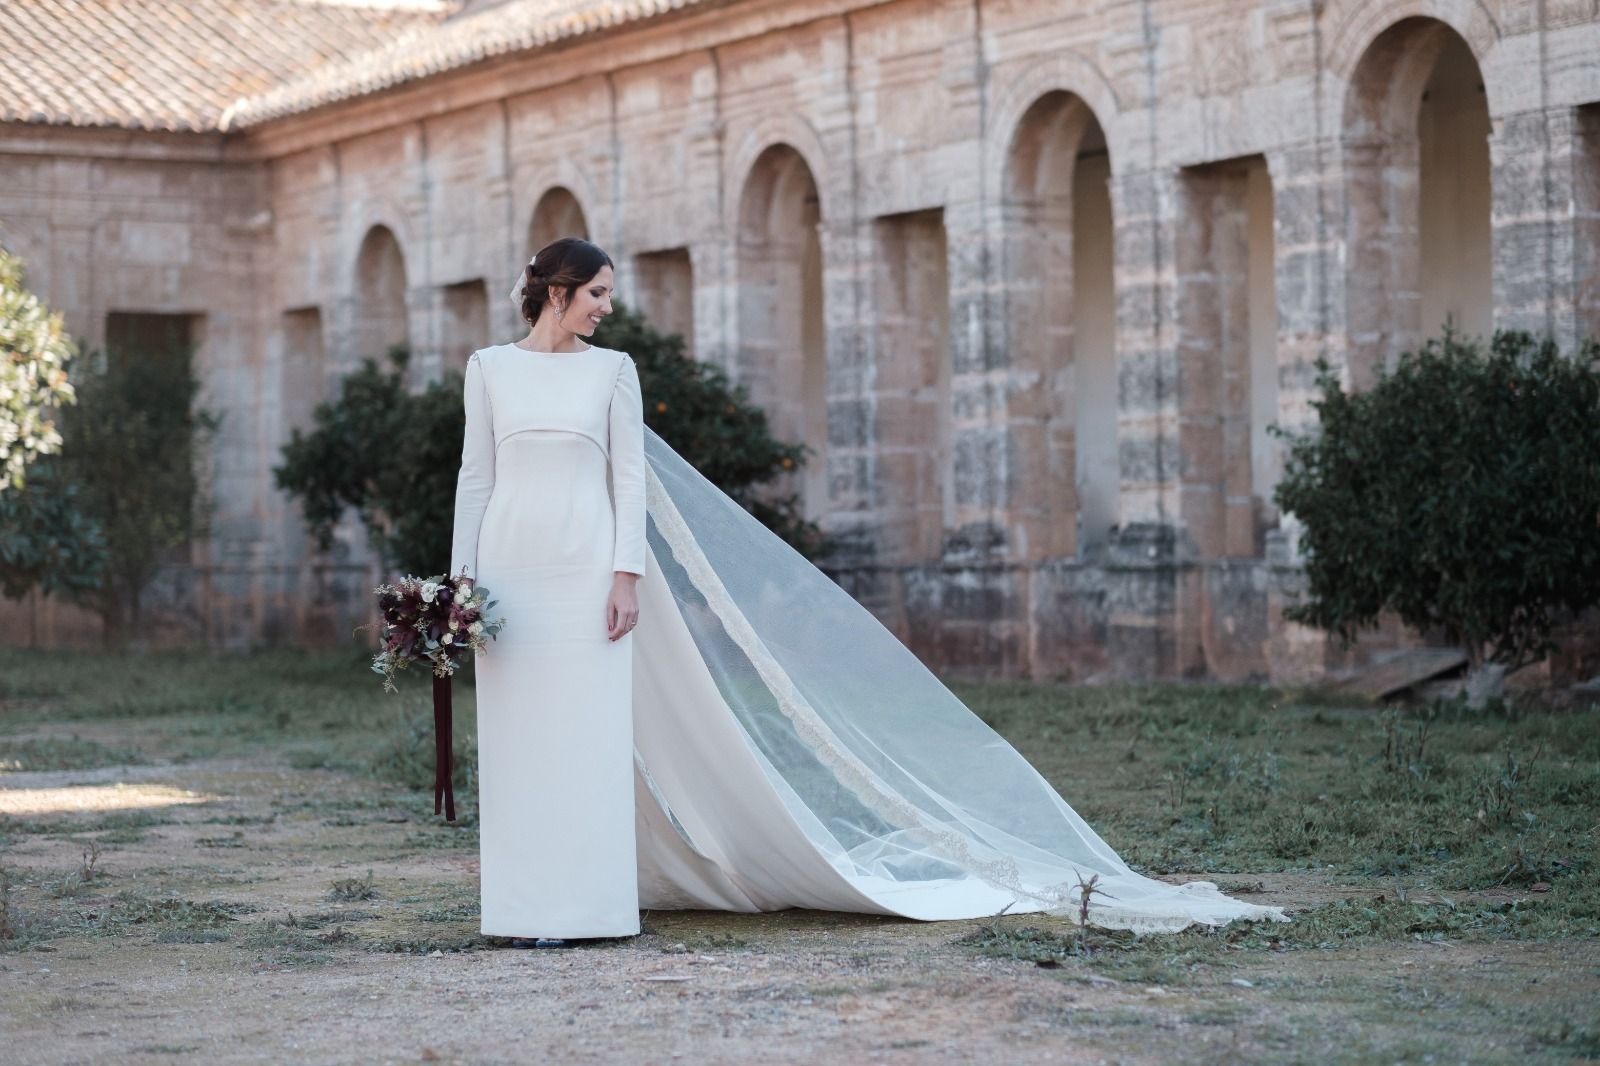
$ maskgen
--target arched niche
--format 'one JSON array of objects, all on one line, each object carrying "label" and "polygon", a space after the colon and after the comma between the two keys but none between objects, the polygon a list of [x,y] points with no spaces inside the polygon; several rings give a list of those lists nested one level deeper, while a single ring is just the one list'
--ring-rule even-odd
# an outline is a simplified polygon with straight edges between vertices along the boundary
[{"label": "arched niche", "polygon": [[567,187],[555,186],[546,191],[539,199],[529,224],[528,243],[530,256],[554,240],[565,237],[589,238],[589,230],[585,214],[576,196]]},{"label": "arched niche", "polygon": [[1117,515],[1118,477],[1113,224],[1110,194],[1111,162],[1102,128],[1087,104],[1072,92],[1054,91],[1042,95],[1023,113],[1009,147],[1002,208],[1005,314],[1011,374],[1007,430],[1010,553],[1017,559],[1073,557],[1104,542]]},{"label": "arched niche", "polygon": [[371,227],[364,236],[357,256],[354,312],[351,331],[353,354],[357,359],[368,357],[382,358],[391,347],[409,345],[407,270],[401,247],[393,232],[386,226],[379,224]]},{"label": "arched niche", "polygon": [[1399,353],[1440,332],[1447,320],[1466,333],[1487,333],[1493,326],[1489,118],[1481,71],[1466,41],[1442,21],[1418,17],[1403,19],[1378,34],[1356,63],[1345,101],[1342,132],[1347,208],[1346,304],[1350,380],[1355,387],[1370,386],[1380,368],[1392,365]]},{"label": "arched niche", "polygon": [[799,478],[779,487],[779,492],[800,491],[807,518],[820,518],[827,508],[827,400],[819,194],[812,170],[797,150],[785,144],[774,144],[758,155],[745,181],[740,200],[736,274],[738,331],[734,376],[748,389],[751,400],[766,410],[773,432],[783,440],[803,442],[812,450]]}]

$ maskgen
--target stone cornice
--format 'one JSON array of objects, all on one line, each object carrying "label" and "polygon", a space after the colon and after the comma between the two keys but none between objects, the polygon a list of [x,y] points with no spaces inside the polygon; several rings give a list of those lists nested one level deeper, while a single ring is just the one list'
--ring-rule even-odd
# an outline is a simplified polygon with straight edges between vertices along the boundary
[{"label": "stone cornice", "polygon": [[88,127],[19,122],[0,122],[0,155],[33,155],[57,158],[100,158],[130,161],[146,160],[155,162],[208,163],[253,162],[251,157],[237,151],[236,139],[219,132],[174,132],[116,127]]},{"label": "stone cornice", "polygon": [[881,6],[893,0],[816,0],[800,5],[791,0],[715,0],[643,23],[497,58],[367,95],[276,119],[227,134],[251,158],[270,159],[375,132],[557,88],[580,80],[610,75],[821,22],[837,20],[854,11]]}]

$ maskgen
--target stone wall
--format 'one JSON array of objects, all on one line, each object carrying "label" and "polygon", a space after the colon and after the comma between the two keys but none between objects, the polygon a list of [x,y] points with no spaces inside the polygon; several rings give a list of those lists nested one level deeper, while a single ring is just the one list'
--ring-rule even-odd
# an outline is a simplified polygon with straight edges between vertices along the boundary
[{"label": "stone wall", "polygon": [[[937,670],[1044,677],[1311,678],[1417,636],[1390,626],[1348,653],[1280,617],[1299,585],[1295,524],[1269,503],[1280,458],[1265,425],[1307,426],[1315,360],[1325,355],[1357,385],[1430,330],[1438,309],[1491,307],[1494,324],[1549,330],[1569,344],[1600,321],[1600,17],[1589,0],[1200,0],[1149,2],[745,0],[520,55],[216,137],[170,138],[23,127],[0,129],[0,217],[32,263],[40,291],[92,338],[110,311],[182,306],[207,317],[202,362],[233,424],[218,446],[218,531],[169,582],[206,604],[204,631],[175,625],[172,637],[226,645],[343,639],[378,575],[355,527],[329,557],[309,552],[292,509],[269,485],[278,445],[361,354],[407,339],[420,380],[522,330],[505,293],[531,248],[560,233],[586,232],[618,260],[621,290],[750,387],[784,435],[812,446],[815,464],[794,479],[811,513],[847,546],[834,574]],[[83,620],[49,614],[43,640],[76,640]],[[1438,204],[1477,213],[1460,234],[1440,233]],[[1556,672],[1594,671],[1584,656]]]}]

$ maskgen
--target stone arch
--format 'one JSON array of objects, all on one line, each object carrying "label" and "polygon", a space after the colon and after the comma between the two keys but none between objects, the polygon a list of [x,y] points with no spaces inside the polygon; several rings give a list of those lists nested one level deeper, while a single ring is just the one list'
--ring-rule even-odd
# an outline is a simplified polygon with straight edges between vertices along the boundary
[{"label": "stone arch", "polygon": [[812,450],[800,476],[774,487],[781,494],[799,490],[808,517],[819,517],[827,504],[827,441],[826,364],[820,236],[821,204],[815,175],[799,150],[782,143],[769,146],[755,158],[742,184],[736,224],[736,270],[737,346],[733,376],[748,389],[752,401],[766,410],[774,432],[781,439],[802,442]]},{"label": "stone arch", "polygon": [[353,292],[353,311],[350,331],[352,356],[382,358],[391,346],[410,344],[408,275],[402,246],[393,229],[383,223],[375,223],[368,228],[361,241],[356,258]]},{"label": "stone arch", "polygon": [[1447,313],[1471,333],[1488,330],[1492,309],[1492,275],[1489,134],[1489,110],[1481,66],[1466,39],[1448,24],[1431,17],[1410,17],[1391,23],[1371,40],[1351,71],[1341,113],[1341,149],[1346,201],[1346,317],[1349,381],[1364,388],[1402,352],[1438,331]]},{"label": "stone arch", "polygon": [[1124,148],[1117,119],[1122,109],[1120,100],[1112,84],[1092,61],[1074,52],[1065,51],[1006,73],[997,70],[992,77],[993,98],[989,113],[989,141],[985,152],[987,189],[1004,189],[1010,167],[1009,153],[1025,114],[1043,97],[1053,92],[1067,92],[1083,101],[1090,113],[1109,125],[1102,126],[1111,159],[1121,158]]},{"label": "stone arch", "polygon": [[[405,211],[394,197],[383,191],[364,190],[360,198],[362,209],[351,216],[357,229],[347,229],[341,219],[342,247],[348,247],[347,242],[359,235],[360,240],[357,244],[359,261],[359,249],[375,228],[385,229],[396,241],[402,251],[418,247],[418,226],[414,225],[415,219]],[[359,276],[352,274],[352,292]]]},{"label": "stone arch", "polygon": [[1018,559],[1068,558],[1103,543],[1116,516],[1118,483],[1113,224],[1109,184],[1112,164],[1102,128],[1090,105],[1074,93],[1054,89],[1039,96],[1021,114],[1004,153],[1007,164],[1000,185],[1002,289],[1012,383],[1007,400],[1007,478],[1010,494],[1008,549]]},{"label": "stone arch", "polygon": [[[1338,98],[1341,112],[1348,107],[1348,97],[1355,85],[1358,69],[1376,41],[1398,23],[1411,19],[1431,20],[1451,29],[1466,42],[1479,66],[1486,70],[1492,66],[1491,53],[1503,35],[1498,22],[1482,0],[1351,0],[1332,3],[1322,17],[1325,28],[1326,53],[1325,70],[1338,81],[1343,99]],[[1486,83],[1491,105],[1499,99],[1499,86]],[[1491,114],[1500,112],[1492,105]]]},{"label": "stone arch", "polygon": [[[759,160],[774,148],[784,148],[797,154],[813,177],[822,217],[839,220],[845,215],[828,180],[830,176],[823,165],[827,156],[819,134],[809,121],[797,114],[781,114],[762,117],[736,138],[736,147],[729,154],[724,181],[724,188],[745,190]],[[743,196],[728,198],[724,222],[729,232],[737,233],[743,216]]]},{"label": "stone arch", "polygon": [[577,196],[565,185],[556,185],[547,189],[538,200],[530,218],[527,237],[528,252],[530,256],[552,241],[564,237],[579,237],[591,240],[587,216]]}]

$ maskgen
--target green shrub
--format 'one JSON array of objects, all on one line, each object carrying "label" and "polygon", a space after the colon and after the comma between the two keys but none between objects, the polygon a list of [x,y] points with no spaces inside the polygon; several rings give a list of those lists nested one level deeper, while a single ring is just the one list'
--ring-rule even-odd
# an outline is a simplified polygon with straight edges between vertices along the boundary
[{"label": "green shrub", "polygon": [[808,447],[774,440],[764,411],[750,403],[744,386],[732,384],[721,367],[687,357],[681,335],[659,333],[639,314],[619,303],[595,333],[594,343],[632,354],[639,371],[646,423],[699,472],[804,555],[814,558],[830,550],[817,524],[804,520],[798,493],[777,497],[762,488],[784,473],[800,469],[807,460]]},{"label": "green shrub", "polygon": [[389,370],[369,357],[341,382],[338,399],[317,405],[309,433],[296,428],[281,451],[283,462],[272,469],[277,487],[299,497],[308,527],[324,552],[332,547],[333,529],[347,508],[358,513],[386,570],[426,575],[445,571],[449,560],[454,498],[464,430],[461,372],[448,369],[442,379],[413,394],[406,385],[409,350],[396,346],[388,352]]},{"label": "green shrub", "polygon": [[[452,369],[416,393],[406,387],[409,352],[396,346],[388,354],[389,370],[369,358],[341,382],[339,398],[316,407],[310,431],[294,430],[273,473],[277,487],[300,499],[305,520],[323,551],[332,547],[332,531],[347,507],[357,512],[387,570],[424,575],[442,572],[448,564],[463,433],[462,374]],[[818,528],[800,517],[796,496],[768,500],[757,487],[804,462],[803,447],[772,440],[764,413],[748,404],[741,389],[731,386],[721,370],[685,357],[681,337],[656,333],[641,316],[621,305],[596,333],[593,343],[629,352],[639,368],[647,424],[714,483],[800,551],[813,554],[827,550]]]},{"label": "green shrub", "polygon": [[108,545],[103,525],[87,512],[82,488],[70,480],[56,454],[35,461],[22,485],[0,493],[0,592],[19,600],[36,588],[46,596],[56,595],[83,602],[102,586],[108,561]]},{"label": "green shrub", "polygon": [[104,573],[92,588],[86,576],[67,583],[67,594],[100,613],[106,646],[121,646],[139,628],[142,595],[164,562],[180,561],[175,554],[206,533],[210,505],[201,478],[202,461],[221,416],[195,406],[200,387],[190,350],[128,351],[106,356],[92,352],[86,370],[76,380],[77,404],[63,414],[61,455],[50,457],[63,482],[61,507],[80,508],[84,519],[78,555],[88,561],[98,552],[99,540],[86,532],[91,524],[104,536]]},{"label": "green shrub", "polygon": [[1497,332],[1487,347],[1450,332],[1407,354],[1368,391],[1347,393],[1327,361],[1319,361],[1318,428],[1291,439],[1287,468],[1275,494],[1276,504],[1299,521],[1309,595],[1284,613],[1292,620],[1333,632],[1347,644],[1388,610],[1416,629],[1440,628],[1469,655],[1474,670],[1489,661],[1513,670],[1550,652],[1552,624],[1560,611],[1577,612],[1600,602],[1600,345],[1588,341],[1571,357],[1523,332]]}]

